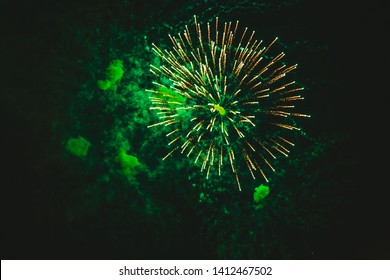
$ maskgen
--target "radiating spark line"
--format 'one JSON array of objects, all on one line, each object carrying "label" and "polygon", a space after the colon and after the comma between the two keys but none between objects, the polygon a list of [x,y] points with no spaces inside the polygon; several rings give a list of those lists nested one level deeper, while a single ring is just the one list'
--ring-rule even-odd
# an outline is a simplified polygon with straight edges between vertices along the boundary
[{"label": "radiating spark line", "polygon": [[178,147],[176,147],[173,149],[164,157],[163,158],[162,160],[164,160],[171,155],[174,151],[178,149]]},{"label": "radiating spark line", "polygon": [[235,174],[236,180],[239,190],[239,191],[243,190],[241,188],[240,180],[239,182],[238,174]]},{"label": "radiating spark line", "polygon": [[258,169],[263,177],[266,181],[267,182],[269,182],[267,176],[266,178],[265,174],[260,166],[257,162],[256,160],[255,163],[255,164]]},{"label": "radiating spark line", "polygon": [[166,137],[168,137],[173,134],[179,131],[179,129],[176,129],[172,131],[167,134],[166,133]]},{"label": "radiating spark line", "polygon": [[285,137],[278,136],[278,138],[287,143],[291,145],[291,146],[295,146],[295,144],[291,142],[284,138]]},{"label": "radiating spark line", "polygon": [[179,136],[177,137],[170,142],[168,143],[168,147],[169,146],[181,138],[181,136]]},{"label": "radiating spark line", "polygon": [[271,164],[270,164],[266,158],[262,156],[263,161],[270,167],[272,171],[276,171],[275,170]]},{"label": "radiating spark line", "polygon": [[197,156],[194,163],[196,163],[198,160],[203,151],[204,150],[200,150],[200,151]]},{"label": "radiating spark line", "polygon": [[290,151],[281,144],[273,139],[269,139],[279,147],[285,151],[286,153],[290,153]]},{"label": "radiating spark line", "polygon": [[294,126],[289,125],[280,123],[272,123],[273,125],[278,126],[282,128],[284,128],[290,130],[299,130],[301,129]]}]

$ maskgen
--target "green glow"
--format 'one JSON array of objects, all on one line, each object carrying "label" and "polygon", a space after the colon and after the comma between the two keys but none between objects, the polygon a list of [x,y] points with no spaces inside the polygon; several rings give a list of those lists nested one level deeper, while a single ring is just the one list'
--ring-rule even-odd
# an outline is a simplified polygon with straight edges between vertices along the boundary
[{"label": "green glow", "polygon": [[137,172],[136,167],[140,166],[140,164],[137,157],[136,157],[132,155],[128,155],[125,150],[126,149],[120,149],[119,153],[118,154],[115,158],[116,161],[120,164],[122,168],[122,172],[127,176],[132,176],[136,174]]},{"label": "green glow", "polygon": [[255,191],[253,197],[255,202],[258,203],[262,200],[268,195],[270,191],[269,192],[269,187],[262,184],[262,185],[258,186],[260,187],[255,188]]},{"label": "green glow", "polygon": [[123,76],[124,72],[123,68],[123,64],[122,60],[117,59],[113,61],[112,62],[106,70],[106,75],[107,79],[114,83],[120,81]]},{"label": "green glow", "polygon": [[91,143],[83,137],[79,136],[78,138],[70,138],[67,142],[65,147],[67,151],[74,155],[78,157],[84,157],[87,155],[89,148],[91,145]]},{"label": "green glow", "polygon": [[112,83],[110,81],[106,80],[98,80],[98,87],[103,90],[104,90],[104,91],[109,89],[110,87],[111,89]]},{"label": "green glow", "polygon": [[106,79],[104,80],[98,80],[97,84],[99,88],[105,91],[109,89],[115,89],[118,82],[122,79],[124,72],[123,65],[123,61],[118,59],[114,60],[113,60],[106,70]]},{"label": "green glow", "polygon": [[226,111],[222,106],[218,105],[214,105],[214,109],[219,112],[219,113],[221,116],[225,116],[226,115]]}]

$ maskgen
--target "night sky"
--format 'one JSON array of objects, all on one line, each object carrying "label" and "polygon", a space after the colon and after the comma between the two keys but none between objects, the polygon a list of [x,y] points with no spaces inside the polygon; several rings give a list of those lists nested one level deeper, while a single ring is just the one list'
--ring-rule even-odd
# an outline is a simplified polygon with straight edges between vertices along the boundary
[{"label": "night sky", "polygon": [[[322,195],[331,201],[320,204],[329,207],[311,230],[285,232],[286,252],[279,251],[266,254],[250,254],[241,258],[299,259],[390,259],[390,211],[388,173],[388,128],[386,103],[388,92],[386,81],[388,54],[382,50],[386,36],[383,17],[380,12],[387,8],[385,4],[369,1],[364,4],[341,5],[330,1],[264,1],[266,9],[258,14],[242,1],[85,1],[15,1],[1,0],[0,5],[0,72],[1,85],[0,96],[2,166],[1,195],[2,216],[1,223],[2,244],[0,250],[2,259],[194,259],[233,258],[232,253],[218,256],[211,244],[214,237],[202,239],[202,212],[197,205],[178,206],[160,216],[174,225],[171,232],[164,235],[165,239],[151,232],[160,230],[152,223],[131,220],[130,224],[142,226],[130,230],[126,225],[128,218],[120,212],[124,205],[102,204],[96,213],[84,214],[70,220],[68,210],[72,200],[81,205],[80,189],[71,186],[94,183],[94,172],[100,176],[102,169],[89,172],[87,177],[77,170],[86,166],[76,164],[72,173],[63,158],[60,129],[69,130],[70,124],[65,120],[72,99],[65,93],[78,90],[87,78],[82,71],[77,72],[78,59],[89,57],[88,50],[67,43],[75,40],[72,29],[92,30],[94,25],[103,26],[106,21],[128,29],[134,28],[154,39],[157,33],[151,27],[161,28],[164,22],[174,25],[186,20],[210,6],[214,8],[220,4],[228,11],[228,7],[235,7],[229,15],[244,21],[246,25],[269,31],[270,36],[279,35],[290,46],[289,59],[300,63],[300,77],[306,74],[308,87],[305,106],[313,117],[310,121],[305,121],[305,131],[315,138],[337,139],[309,170],[322,172],[316,178],[325,182],[319,186]],[[181,197],[182,192],[171,194],[156,194],[162,205],[175,203],[175,196]],[[161,228],[167,227],[163,219]],[[142,219],[142,215],[138,215],[134,219]],[[199,245],[195,240],[204,240]],[[75,72],[67,73],[72,68]]]}]

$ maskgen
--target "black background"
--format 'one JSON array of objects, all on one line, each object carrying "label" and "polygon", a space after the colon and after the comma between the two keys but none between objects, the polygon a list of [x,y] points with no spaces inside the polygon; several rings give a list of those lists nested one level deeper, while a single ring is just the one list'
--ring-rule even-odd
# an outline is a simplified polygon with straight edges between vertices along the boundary
[{"label": "black background", "polygon": [[[390,254],[388,156],[389,143],[387,134],[389,127],[386,106],[389,92],[387,84],[388,58],[384,44],[388,36],[382,11],[388,8],[386,3],[362,2],[343,3],[324,1],[298,1],[295,18],[298,23],[312,25],[311,39],[326,43],[330,47],[322,61],[317,58],[316,65],[309,65],[318,69],[318,78],[332,82],[322,89],[318,87],[317,100],[312,102],[317,114],[323,116],[318,127],[308,128],[313,131],[325,130],[335,134],[350,134],[349,140],[336,148],[334,152],[339,158],[346,157],[353,162],[350,169],[328,174],[347,183],[342,193],[349,202],[348,207],[335,209],[334,221],[322,240],[321,253],[317,258],[326,259],[389,259]],[[50,121],[67,104],[57,104],[55,93],[50,90],[51,73],[45,73],[46,65],[51,63],[50,49],[63,41],[59,19],[74,9],[97,5],[98,1],[89,2],[81,0],[59,3],[46,1],[0,1],[1,34],[0,43],[1,148],[2,176],[0,181],[2,208],[1,231],[1,259],[14,259],[119,258],[110,252],[110,245],[98,242],[99,238],[92,235],[88,243],[77,236],[81,233],[69,230],[61,205],[60,194],[50,191],[56,188],[56,179],[63,176],[60,165],[48,167],[45,145],[51,138]],[[148,5],[143,5],[141,0],[137,5],[142,16],[148,13]],[[37,172],[36,166],[47,168]],[[202,258],[201,253],[193,258]],[[192,258],[188,255],[181,256],[185,258]],[[175,258],[182,255],[171,255]]]}]

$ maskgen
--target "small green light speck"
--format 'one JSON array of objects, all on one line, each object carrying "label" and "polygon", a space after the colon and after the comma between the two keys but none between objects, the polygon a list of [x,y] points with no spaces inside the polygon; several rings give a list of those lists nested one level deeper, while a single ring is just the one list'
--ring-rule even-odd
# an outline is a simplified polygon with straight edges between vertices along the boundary
[{"label": "small green light speck", "polygon": [[222,106],[218,105],[214,105],[214,109],[219,112],[219,113],[221,116],[225,116],[226,115],[226,111]]}]

